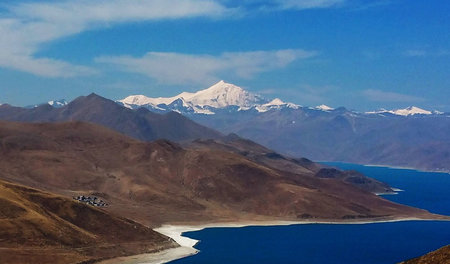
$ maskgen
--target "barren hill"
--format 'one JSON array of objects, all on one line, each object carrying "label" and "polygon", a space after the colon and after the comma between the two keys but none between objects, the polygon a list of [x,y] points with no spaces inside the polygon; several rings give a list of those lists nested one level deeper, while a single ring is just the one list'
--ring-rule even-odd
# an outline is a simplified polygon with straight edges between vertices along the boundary
[{"label": "barren hill", "polygon": [[340,219],[389,219],[401,217],[434,217],[425,211],[393,203],[334,178],[320,178],[308,173],[291,173],[257,162],[237,153],[217,149],[183,148],[174,143],[164,140],[148,143],[138,141],[96,125],[78,122],[54,124],[31,124],[0,122],[0,177],[70,196],[95,193],[110,204],[109,210],[147,224],[154,224],[170,222],[195,222],[278,219],[290,220],[307,219],[333,220]]},{"label": "barren hill", "polygon": [[271,150],[250,140],[242,138],[234,134],[216,139],[198,139],[184,145],[197,149],[212,149],[232,152],[243,156],[248,159],[265,166],[286,172],[291,173],[314,176],[320,178],[334,178],[353,185],[361,189],[374,193],[394,193],[391,187],[386,184],[366,176],[356,171],[343,171],[325,166],[311,161],[305,158],[293,158],[282,155]]},{"label": "barren hill", "polygon": [[16,264],[21,263],[76,263],[133,254],[156,251],[177,246],[177,244],[168,238],[136,222],[114,216],[107,212],[54,194],[0,180],[0,259],[2,264],[12,263]]}]

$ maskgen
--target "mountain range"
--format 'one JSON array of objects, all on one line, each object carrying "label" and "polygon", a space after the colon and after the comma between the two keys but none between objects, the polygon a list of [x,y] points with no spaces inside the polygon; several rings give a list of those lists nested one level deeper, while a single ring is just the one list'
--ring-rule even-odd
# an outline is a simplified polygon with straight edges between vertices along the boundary
[{"label": "mountain range", "polygon": [[218,132],[196,123],[176,112],[171,112],[164,114],[157,114],[143,108],[135,111],[125,108],[112,101],[95,94],[91,94],[87,96],[82,96],[63,106],[57,108],[49,104],[42,104],[36,107],[30,108],[26,108],[14,107],[7,104],[0,105],[0,120],[27,122],[59,122],[76,120],[94,123],[107,127],[128,135],[137,139],[149,141],[162,138],[175,141],[192,140],[198,138],[216,138],[222,135]]},{"label": "mountain range", "polygon": [[[431,214],[426,211],[390,202],[374,194],[381,193],[393,193],[393,189],[387,185],[354,171],[342,171],[313,162],[308,159],[284,155],[236,134],[226,135],[199,124],[176,112],[156,113],[142,107],[131,109],[95,94],[80,97],[65,105],[42,104],[36,107],[26,108],[15,107],[5,104],[0,106],[0,119],[9,121],[0,121],[0,257],[4,263],[89,263],[106,258],[157,251],[178,246],[174,241],[153,231],[149,228],[169,223],[196,223],[287,220],[294,221],[340,221],[389,220],[401,218],[443,219],[447,217]],[[302,107],[273,100],[267,104],[261,97],[220,95],[216,92],[211,100],[197,95],[196,102],[207,102],[201,107],[215,114],[192,113],[190,117],[204,117],[233,116],[252,114],[262,115],[301,111]],[[108,207],[96,208],[70,198],[93,196],[107,202]],[[321,107],[309,110],[314,113],[328,114],[346,110]],[[221,107],[230,100],[246,102],[246,106]],[[259,105],[252,104],[251,98],[262,101]]]},{"label": "mountain range", "polygon": [[[404,217],[434,218],[438,217],[421,210],[393,203],[352,184],[351,178],[357,179],[356,184],[367,178],[344,174],[330,169],[322,170],[319,165],[306,161],[290,161],[282,156],[252,143],[233,138],[225,142],[197,142],[193,145],[184,147],[166,140],[147,142],[139,141],[98,125],[81,122],[28,124],[1,121],[0,126],[0,175],[2,179],[66,196],[95,195],[108,203],[107,211],[124,216],[149,226],[172,222],[221,221],[282,219],[287,220],[312,219],[388,219]],[[279,169],[281,162],[295,165],[293,170]],[[239,149],[245,149],[249,153],[239,154]],[[222,148],[209,146],[222,144]]]},{"label": "mountain range", "polygon": [[128,108],[134,109],[143,107],[156,112],[162,112],[175,111],[186,115],[193,114],[213,115],[218,113],[225,112],[247,111],[252,110],[259,112],[265,112],[271,109],[281,109],[286,107],[296,109],[301,106],[290,103],[286,103],[277,98],[270,101],[259,95],[247,91],[235,85],[221,81],[204,90],[193,93],[184,92],[176,96],[167,98],[152,98],[141,95],[135,95],[129,96],[116,102]]},{"label": "mountain range", "polygon": [[[246,111],[255,111],[261,113],[271,110],[294,109],[301,109],[299,108],[329,112],[336,109],[323,104],[315,107],[303,107],[297,104],[285,102],[278,98],[269,100],[260,95],[249,92],[240,87],[222,80],[208,88],[194,93],[184,92],[172,97],[162,97],[154,98],[143,95],[131,95],[116,102],[128,108],[135,109],[143,107],[156,112],[163,112],[174,111],[185,115],[198,114],[213,115],[225,111],[229,112]],[[398,109],[390,110],[382,109],[374,111],[369,111],[362,114],[395,115],[401,116],[424,115],[442,115],[446,113],[434,110],[430,111],[414,106],[403,109]],[[357,115],[362,113],[351,111]]]},{"label": "mountain range", "polygon": [[104,126],[139,140],[150,141],[158,139],[167,139],[179,142],[188,147],[199,147],[210,150],[215,149],[242,155],[251,160],[286,172],[292,172],[312,174],[320,178],[336,178],[370,192],[375,193],[392,193],[393,191],[390,187],[356,172],[343,172],[314,163],[307,159],[297,159],[285,157],[269,149],[249,140],[244,139],[235,134],[224,136],[218,132],[199,125],[178,113],[172,111],[165,114],[152,113],[144,108],[140,108],[131,110],[95,94],[87,96],[82,96],[62,107],[55,107],[49,104],[45,104],[32,108],[20,108],[7,105],[0,106],[0,120],[27,122],[57,122],[80,121],[93,123]]},{"label": "mountain range", "polygon": [[450,114],[437,111],[431,111],[412,106],[404,109],[371,111],[363,113],[349,110],[343,107],[335,109],[325,105],[314,107],[304,107],[291,103],[284,102],[279,99],[268,100],[234,85],[221,81],[209,88],[195,93],[184,93],[168,98],[150,98],[142,95],[130,96],[118,101],[119,104],[132,109],[146,108],[154,112],[162,113],[173,111],[180,113],[201,124],[226,134],[235,133],[243,137],[248,138],[277,151],[291,156],[306,157],[315,160],[351,162],[356,163],[407,167],[435,171],[450,171]]},{"label": "mountain range", "polygon": [[80,97],[68,104],[65,100],[53,101],[30,108],[13,107],[7,104],[0,105],[0,120],[36,122],[51,122],[77,120],[91,122],[103,125],[138,139],[147,141],[162,138],[177,141],[187,141],[199,138],[219,138],[223,134],[234,133],[257,142],[283,154],[295,157],[306,157],[313,160],[350,162],[354,163],[406,167],[434,171],[450,171],[450,114],[410,107],[404,109],[371,111],[363,113],[349,110],[342,107],[336,109],[325,105],[313,107],[304,107],[278,99],[268,100],[261,96],[247,91],[235,85],[221,81],[209,88],[193,93],[184,92],[176,96],[168,98],[152,98],[141,95],[133,96],[114,102],[94,94],[84,97]]}]

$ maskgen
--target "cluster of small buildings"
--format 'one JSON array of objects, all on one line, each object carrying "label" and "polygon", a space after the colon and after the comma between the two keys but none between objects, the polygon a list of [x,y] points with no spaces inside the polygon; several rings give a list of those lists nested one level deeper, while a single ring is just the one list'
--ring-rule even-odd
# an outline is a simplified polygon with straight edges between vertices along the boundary
[{"label": "cluster of small buildings", "polygon": [[108,205],[107,203],[106,203],[102,200],[97,197],[93,196],[89,196],[79,195],[81,196],[73,197],[73,199],[74,199],[87,204],[98,207],[104,207]]}]

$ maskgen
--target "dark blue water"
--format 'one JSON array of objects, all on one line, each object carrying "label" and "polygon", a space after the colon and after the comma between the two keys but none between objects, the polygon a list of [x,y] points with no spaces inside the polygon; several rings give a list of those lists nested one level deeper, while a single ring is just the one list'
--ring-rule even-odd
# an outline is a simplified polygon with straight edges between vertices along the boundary
[{"label": "dark blue water", "polygon": [[387,195],[383,197],[392,201],[425,209],[431,212],[441,214],[450,215],[450,174],[446,173],[423,172],[414,170],[400,169],[384,167],[375,167],[352,164],[344,163],[332,163],[328,162],[324,164],[337,167],[344,170],[356,170],[368,176],[379,180],[388,183],[390,186],[404,190],[397,195]]},{"label": "dark blue water", "polygon": [[[228,228],[211,228],[199,231],[185,233],[186,236],[202,241],[196,246],[201,252],[194,256],[178,260],[170,263],[224,263],[292,263],[315,264],[386,264],[395,263],[418,256],[450,243],[450,222],[430,221],[408,221],[404,222],[365,224],[311,224],[287,226]],[[432,212],[450,215],[450,175],[443,173],[435,173],[379,167],[367,167],[353,164],[333,163],[327,163],[344,169],[354,169],[360,171],[369,176],[386,182],[395,187],[405,190],[397,195],[384,196],[390,200],[426,209]]]}]

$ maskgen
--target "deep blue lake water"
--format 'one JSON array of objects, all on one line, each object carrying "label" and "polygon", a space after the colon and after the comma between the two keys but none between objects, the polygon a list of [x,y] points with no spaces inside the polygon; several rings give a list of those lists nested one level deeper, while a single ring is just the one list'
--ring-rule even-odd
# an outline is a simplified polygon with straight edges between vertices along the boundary
[{"label": "deep blue lake water", "polygon": [[[197,255],[171,262],[179,264],[220,263],[291,263],[314,264],[390,264],[421,255],[450,243],[450,222],[436,221],[406,221],[402,222],[366,224],[310,224],[286,226],[230,228],[210,228],[199,231],[184,233],[190,237],[201,241],[195,247],[201,251]],[[397,195],[389,195],[384,197],[393,201],[426,209],[435,213],[450,215],[450,175],[445,173],[436,173],[381,167],[368,167],[360,165],[340,163],[326,163],[347,170],[357,170],[369,176],[388,183],[392,186],[404,190]]]}]

